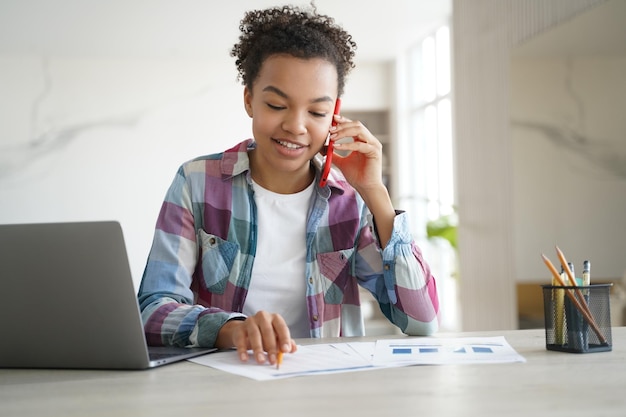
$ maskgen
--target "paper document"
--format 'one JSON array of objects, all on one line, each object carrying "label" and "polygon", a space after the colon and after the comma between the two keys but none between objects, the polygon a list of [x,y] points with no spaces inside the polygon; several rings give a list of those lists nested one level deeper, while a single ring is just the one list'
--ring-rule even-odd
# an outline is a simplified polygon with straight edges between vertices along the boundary
[{"label": "paper document", "polygon": [[293,354],[284,354],[280,369],[268,363],[259,365],[252,358],[247,362],[241,362],[235,350],[214,353],[189,359],[192,362],[257,380],[271,380],[299,376],[372,370],[379,368],[418,365],[432,365],[525,362],[524,358],[517,353],[506,341],[504,337],[472,338],[451,338],[407,337],[399,339],[379,340],[375,342],[351,342],[298,346],[298,350]]},{"label": "paper document", "polygon": [[373,368],[371,356],[374,350],[375,342],[368,342],[365,348],[362,343],[323,344],[303,346],[299,346],[296,353],[283,355],[282,363],[279,370],[275,365],[265,364],[257,364],[252,358],[247,362],[241,362],[236,351],[218,352],[189,359],[189,361],[258,380],[267,380],[285,378],[297,376],[366,370]]},{"label": "paper document", "polygon": [[377,340],[372,364],[379,366],[386,365],[431,365],[485,363],[525,362],[524,358],[515,351],[507,342],[504,337],[477,338],[409,338],[389,340]]}]

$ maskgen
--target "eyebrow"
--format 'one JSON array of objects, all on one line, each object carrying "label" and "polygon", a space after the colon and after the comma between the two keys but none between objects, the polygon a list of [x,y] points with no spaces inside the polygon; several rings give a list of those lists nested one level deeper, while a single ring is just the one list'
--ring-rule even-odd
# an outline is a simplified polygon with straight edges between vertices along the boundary
[{"label": "eyebrow", "polygon": [[[284,98],[289,98],[289,96],[284,92],[278,88],[270,85],[271,86],[264,87],[262,91],[267,92],[272,92]],[[331,97],[327,96],[321,96],[323,97],[316,98],[312,100],[311,99],[311,103],[327,102],[327,101],[332,102],[333,100]]]}]

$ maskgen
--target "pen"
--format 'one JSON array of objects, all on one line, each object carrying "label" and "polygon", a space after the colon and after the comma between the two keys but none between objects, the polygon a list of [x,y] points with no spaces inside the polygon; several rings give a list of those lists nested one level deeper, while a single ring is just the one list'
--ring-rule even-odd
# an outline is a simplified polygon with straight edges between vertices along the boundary
[{"label": "pen", "polygon": [[571,276],[573,276],[575,280],[576,278],[574,267],[574,264],[572,262],[568,262],[567,265],[571,273]]},{"label": "pen", "polygon": [[281,351],[279,351],[277,355],[276,369],[278,370],[279,369],[282,362],[283,356],[283,352]]},{"label": "pen", "polygon": [[590,261],[586,259],[583,263],[582,284],[584,286],[589,286],[590,284]]},{"label": "pen", "polygon": [[[565,314],[566,322],[565,327],[567,330],[567,344],[574,349],[583,350],[584,342],[582,337],[583,335],[581,330],[583,326],[583,320],[582,315],[576,313],[572,304],[568,302],[570,300],[564,299]],[[574,264],[571,262],[567,262],[567,266],[575,283],[580,285],[579,279],[575,276]],[[586,303],[588,300],[585,300]]]},{"label": "pen", "polygon": [[[591,285],[590,278],[590,261],[586,259],[583,263],[582,281],[582,285],[587,288]],[[583,346],[588,347],[589,340],[588,329],[587,324],[583,322]],[[589,302],[590,292],[589,288],[583,291],[584,298],[587,303]]]}]

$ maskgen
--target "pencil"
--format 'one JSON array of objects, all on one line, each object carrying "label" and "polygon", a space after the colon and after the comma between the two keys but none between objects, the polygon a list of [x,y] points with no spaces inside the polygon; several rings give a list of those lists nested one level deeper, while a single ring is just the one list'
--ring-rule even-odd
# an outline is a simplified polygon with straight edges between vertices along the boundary
[{"label": "pencil", "polygon": [[575,277],[573,277],[572,272],[568,263],[563,253],[559,248],[557,245],[555,248],[559,259],[564,270],[565,270],[571,286],[577,286],[575,279]]},{"label": "pencil", "polygon": [[277,355],[276,369],[278,370],[280,367],[280,366],[282,363],[283,356],[283,352],[281,351],[279,351]]},{"label": "pencil", "polygon": [[[565,324],[565,315],[564,302],[565,296],[564,291],[560,290],[552,290],[552,300],[554,304],[555,320],[555,344],[560,345],[565,345],[565,336],[564,332]],[[552,286],[557,287],[559,284],[554,277],[552,280]]]},{"label": "pencil", "polygon": [[[562,266],[565,271],[568,278],[570,282],[570,285],[574,287],[578,287],[574,276],[573,275],[568,263],[562,251],[556,245],[556,251]],[[579,288],[575,288],[576,294],[579,298],[581,300],[581,304],[588,314],[591,315],[591,312],[585,300],[584,300],[582,292]]]},{"label": "pencil", "polygon": [[[572,291],[566,291],[564,290],[566,294],[571,300],[587,322],[592,328],[598,337],[602,344],[608,344],[606,339],[598,327],[593,317],[589,312],[588,305],[586,309],[585,309],[578,300]],[[565,283],[561,278],[559,274],[554,266],[551,262],[546,256],[542,254],[543,261],[547,265],[553,276],[561,286],[566,286]],[[583,298],[583,303],[585,304]]]}]

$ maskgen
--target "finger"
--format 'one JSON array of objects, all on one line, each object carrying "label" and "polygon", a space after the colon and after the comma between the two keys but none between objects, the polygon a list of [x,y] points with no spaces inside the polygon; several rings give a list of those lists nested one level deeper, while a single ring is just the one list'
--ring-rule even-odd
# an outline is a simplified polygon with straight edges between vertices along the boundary
[{"label": "finger", "polygon": [[263,338],[262,333],[259,328],[256,320],[252,320],[248,319],[249,322],[247,327],[248,337],[249,344],[253,354],[253,356],[257,363],[261,364],[266,362],[266,357],[265,352],[263,346]]},{"label": "finger", "polygon": [[[358,121],[353,121],[340,115],[335,115],[334,120],[335,124],[332,124],[329,130],[332,139],[333,134],[338,132],[343,132],[347,129],[356,127],[363,125]],[[348,137],[346,135],[341,137]],[[341,136],[344,133],[340,133]]]},{"label": "finger", "polygon": [[267,322],[267,326],[263,325],[261,328],[263,334],[264,348],[268,355],[269,360],[271,364],[275,364],[278,359],[278,353],[281,352],[286,353],[290,352],[292,348],[291,343],[292,339],[291,338],[289,329],[283,317],[278,314],[272,314]]},{"label": "finger", "polygon": [[334,115],[334,120],[335,120],[337,124],[344,123],[352,122],[352,120],[340,114],[336,114],[338,115]]},{"label": "finger", "polygon": [[335,143],[334,146],[337,150],[349,151],[356,152],[373,157],[380,155],[382,155],[382,146],[380,143],[355,140],[354,142],[340,143]]},{"label": "finger", "polygon": [[275,331],[277,344],[276,349],[284,353],[290,353],[292,350],[292,341],[294,345],[296,343],[291,339],[289,328],[284,320],[281,315],[276,315],[276,316],[273,322],[274,330]]},{"label": "finger", "polygon": [[295,353],[297,350],[297,346],[296,342],[292,339],[290,342],[290,351],[289,349],[288,353]]},{"label": "finger", "polygon": [[354,122],[354,124],[348,125],[342,125],[331,131],[330,139],[336,143],[336,141],[345,138],[352,138],[353,140],[345,143],[357,142],[372,143],[380,143],[377,138],[373,135],[359,122]]},{"label": "finger", "polygon": [[241,326],[241,328],[236,330],[233,336],[233,344],[237,351],[239,357],[242,362],[247,362],[249,358],[248,351],[248,340],[245,329],[245,326]]}]

